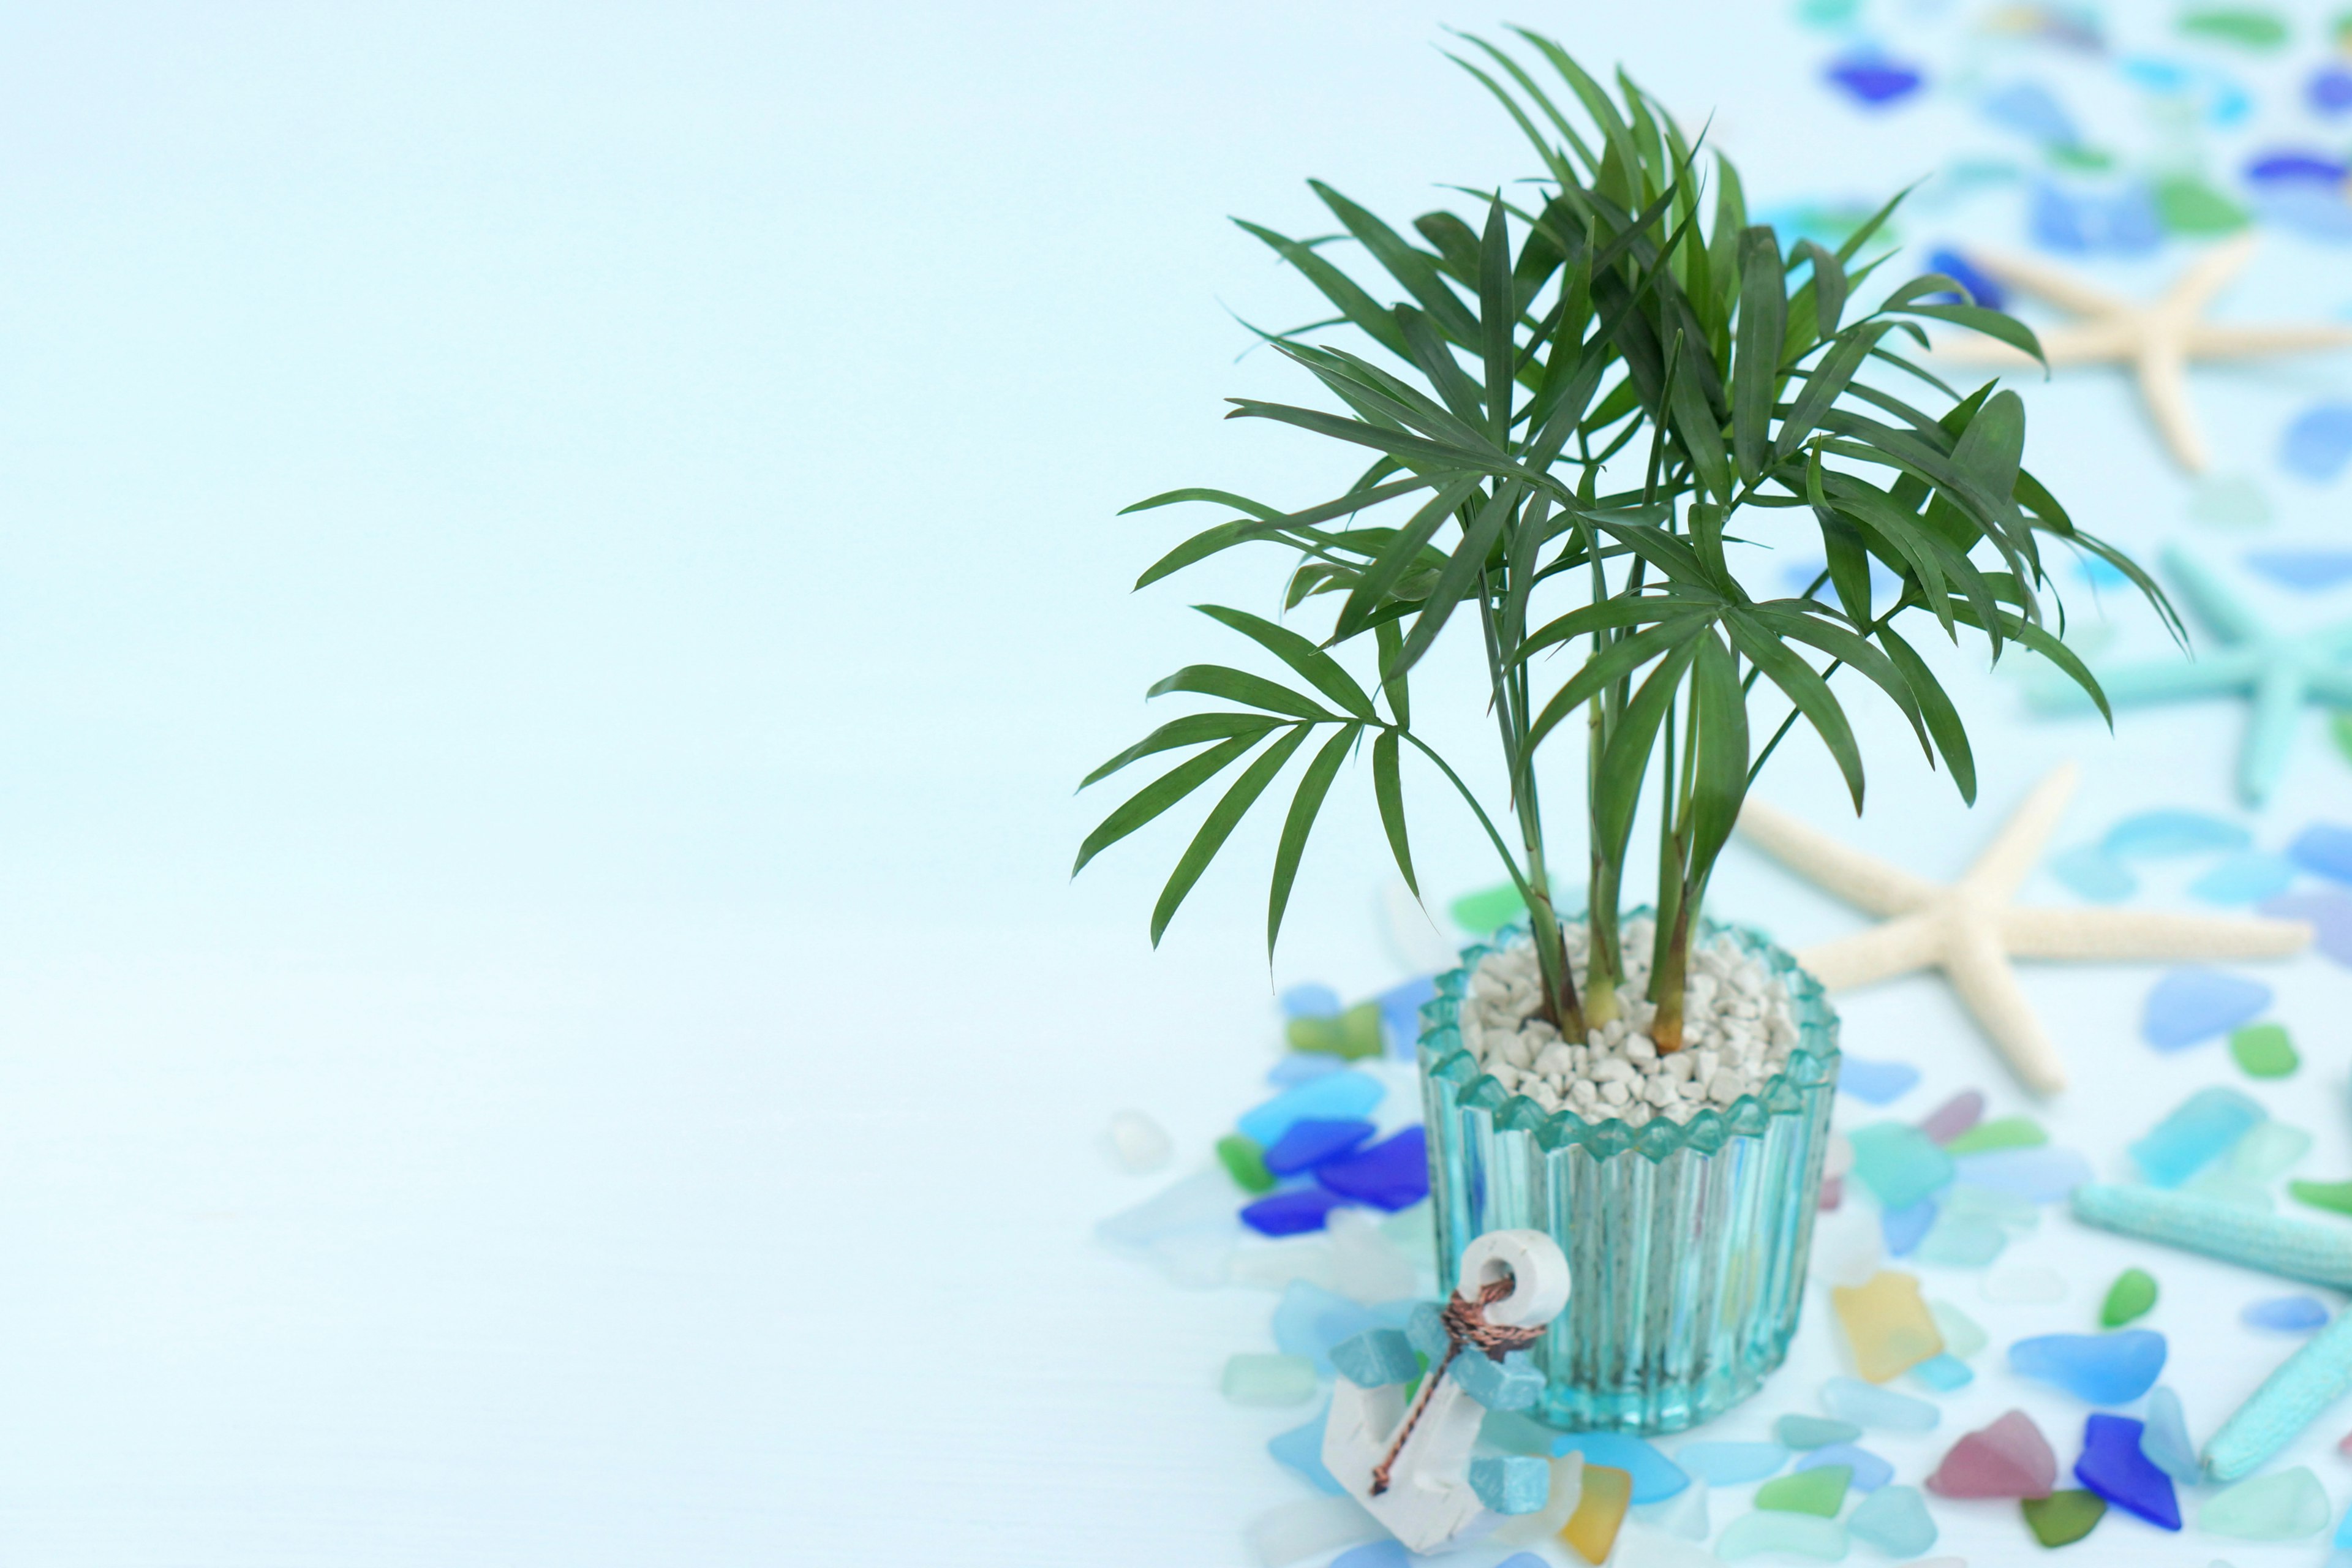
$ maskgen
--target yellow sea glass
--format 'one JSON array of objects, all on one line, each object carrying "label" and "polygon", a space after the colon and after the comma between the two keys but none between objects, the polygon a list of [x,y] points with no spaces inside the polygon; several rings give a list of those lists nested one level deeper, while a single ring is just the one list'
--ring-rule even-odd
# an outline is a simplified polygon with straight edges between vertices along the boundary
[{"label": "yellow sea glass", "polygon": [[1921,1296],[1916,1277],[1898,1271],[1882,1271],[1860,1287],[1834,1288],[1832,1302],[1851,1346],[1860,1375],[1872,1383],[1884,1383],[1945,1350],[1942,1334]]},{"label": "yellow sea glass", "polygon": [[1607,1562],[1631,1501],[1633,1479],[1628,1471],[1612,1468],[1588,1464],[1583,1468],[1581,1494],[1577,1507],[1560,1531],[1568,1545],[1588,1563],[1597,1565]]}]

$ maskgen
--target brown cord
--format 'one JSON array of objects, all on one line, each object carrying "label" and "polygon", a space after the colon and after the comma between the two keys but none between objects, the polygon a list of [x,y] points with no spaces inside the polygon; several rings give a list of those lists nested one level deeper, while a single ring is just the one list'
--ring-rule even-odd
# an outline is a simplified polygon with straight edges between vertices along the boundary
[{"label": "brown cord", "polygon": [[1383,1459],[1371,1473],[1370,1495],[1378,1497],[1390,1488],[1391,1472],[1435,1389],[1466,1343],[1483,1351],[1491,1361],[1500,1363],[1509,1352],[1527,1348],[1542,1337],[1543,1327],[1511,1327],[1486,1323],[1485,1314],[1486,1308],[1514,1291],[1516,1282],[1507,1279],[1484,1285],[1475,1301],[1454,1295],[1440,1313],[1450,1342],[1444,1358],[1427,1371],[1413,1405]]}]

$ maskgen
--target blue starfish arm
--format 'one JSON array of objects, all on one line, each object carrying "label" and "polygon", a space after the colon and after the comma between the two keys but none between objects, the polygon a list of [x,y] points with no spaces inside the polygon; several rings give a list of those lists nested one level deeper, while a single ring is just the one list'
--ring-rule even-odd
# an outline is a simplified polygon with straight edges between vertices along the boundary
[{"label": "blue starfish arm", "polygon": [[2221,583],[2200,561],[2176,545],[2164,551],[2164,566],[2200,621],[2226,646],[2259,640],[2265,632],[2261,619]]},{"label": "blue starfish arm", "polygon": [[2264,804],[2283,776],[2288,762],[2308,690],[2304,670],[2298,661],[2280,658],[2263,668],[2254,688],[2252,710],[2239,761],[2238,781],[2241,796],[2251,807]]},{"label": "blue starfish arm", "polygon": [[2323,668],[2305,671],[2305,681],[2309,697],[2313,700],[2339,707],[2352,707],[2352,668]]}]

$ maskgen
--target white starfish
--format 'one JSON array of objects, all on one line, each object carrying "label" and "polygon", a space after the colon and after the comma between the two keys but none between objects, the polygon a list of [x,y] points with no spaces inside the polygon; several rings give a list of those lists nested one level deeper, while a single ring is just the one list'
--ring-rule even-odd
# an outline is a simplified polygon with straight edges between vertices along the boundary
[{"label": "white starfish", "polygon": [[2179,915],[2144,910],[2017,907],[2011,900],[2036,862],[2076,785],[2079,772],[2071,762],[2055,769],[2037,785],[1966,874],[1950,885],[1933,884],[1853,848],[1751,797],[1738,820],[1742,834],[1799,875],[1883,921],[1869,930],[1803,950],[1795,957],[1832,992],[1931,966],[1942,969],[1965,1005],[2027,1087],[2053,1094],[2067,1085],[2058,1049],[2035,1017],[2010,963],[2012,958],[2078,960],[2179,960],[2282,956],[2307,946],[2313,930],[2303,922]]},{"label": "white starfish", "polygon": [[[2352,345],[2352,327],[2323,322],[2242,326],[2204,321],[2204,310],[2245,265],[2257,243],[2250,232],[2211,248],[2190,264],[2162,296],[2147,305],[2112,294],[2070,273],[2023,257],[1971,247],[1967,258],[1990,276],[2080,316],[2080,321],[2037,331],[2049,365],[2116,364],[2131,368],[2151,416],[2176,459],[2191,473],[2204,470],[2209,458],[2189,399],[2186,370],[2191,360],[2244,358]],[[1956,363],[2022,370],[2034,364],[2030,356],[1988,338],[1938,342],[1935,353]]]}]

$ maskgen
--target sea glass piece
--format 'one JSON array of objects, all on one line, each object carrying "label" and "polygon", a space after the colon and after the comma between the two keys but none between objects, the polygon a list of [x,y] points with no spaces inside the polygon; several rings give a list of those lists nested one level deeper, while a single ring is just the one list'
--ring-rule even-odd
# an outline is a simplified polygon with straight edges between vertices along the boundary
[{"label": "sea glass piece", "polygon": [[2290,1196],[2310,1206],[2352,1216],[2352,1182],[2323,1183],[2298,1180],[2289,1183]]},{"label": "sea glass piece", "polygon": [[1633,1481],[1628,1472],[1587,1463],[1582,1473],[1582,1488],[1579,1504],[1559,1533],[1570,1548],[1589,1564],[1606,1563],[1631,1502]]},{"label": "sea glass piece", "polygon": [[1832,1288],[1832,1301],[1863,1379],[1882,1384],[1943,1350],[1942,1339],[1920,1296],[1917,1279],[1898,1271],[1883,1271],[1859,1288]]},{"label": "sea glass piece", "polygon": [[1340,1495],[1345,1489],[1322,1462],[1321,1452],[1328,1413],[1328,1405],[1306,1423],[1269,1439],[1266,1451],[1279,1463],[1293,1470],[1318,1490],[1328,1495]]},{"label": "sea glass piece", "polygon": [[2129,1152],[2149,1184],[2162,1188],[2176,1188],[2208,1163],[2229,1152],[2242,1135],[2267,1116],[2261,1105],[2237,1090],[2216,1087],[2200,1090],[2129,1148]]},{"label": "sea glass piece", "polygon": [[[1994,124],[2021,134],[2045,146],[2061,147],[2076,145],[2083,140],[2075,123],[2045,86],[2027,79],[2008,83],[1984,95],[1977,103],[1981,113]],[[1977,301],[1997,310],[2001,305],[1980,300]]]},{"label": "sea glass piece", "polygon": [[1376,1131],[1373,1122],[1360,1119],[1306,1118],[1293,1123],[1275,1143],[1265,1150],[1262,1158],[1265,1170],[1276,1178],[1298,1174],[1358,1147]]},{"label": "sea glass piece", "polygon": [[1948,1148],[1951,1142],[1975,1127],[1981,1119],[1986,1100],[1979,1090],[1969,1089],[1954,1095],[1919,1121],[1919,1130],[1931,1140]]},{"label": "sea glass piece", "polygon": [[1963,1156],[1955,1161],[1960,1183],[2014,1194],[2042,1203],[2063,1200],[2078,1186],[2094,1180],[2088,1163],[2075,1151],[2052,1147],[2002,1149]]},{"label": "sea glass piece", "polygon": [[2137,879],[2130,868],[2096,843],[2076,846],[2052,857],[2049,869],[2065,887],[2085,900],[2095,903],[2114,903],[2128,898],[2137,889]]},{"label": "sea glass piece", "polygon": [[1220,1391],[1228,1401],[1242,1405],[1276,1406],[1301,1404],[1313,1396],[1316,1389],[1315,1363],[1304,1356],[1283,1354],[1241,1353],[1228,1357],[1221,1375]]},{"label": "sea glass piece", "polygon": [[1504,1547],[1536,1544],[1558,1536],[1582,1500],[1582,1460],[1579,1455],[1548,1460],[1551,1478],[1545,1505],[1537,1513],[1509,1517],[1495,1528],[1488,1539],[1490,1544]]},{"label": "sea glass piece", "polygon": [[2053,1269],[2039,1265],[2006,1268],[1987,1273],[1980,1287],[1987,1300],[2008,1303],[2050,1303],[2064,1299],[2067,1288],[2065,1279]]},{"label": "sea glass piece", "polygon": [[2315,113],[2331,117],[2352,110],[2352,69],[2340,65],[2330,64],[2323,66],[2314,72],[2305,84],[2305,101]]},{"label": "sea glass piece", "polygon": [[2082,1453],[2073,1468],[2076,1480],[2106,1501],[2166,1530],[2179,1531],[2180,1516],[2171,1477],[2147,1458],[2142,1449],[2142,1422],[2126,1417],[2095,1412],[2086,1420]]},{"label": "sea glass piece", "polygon": [[1938,1533],[1917,1488],[1890,1485],[1874,1489],[1844,1521],[1849,1534],[1898,1559],[1913,1559],[1934,1545]]},{"label": "sea glass piece", "polygon": [[1330,986],[1318,983],[1307,983],[1291,986],[1281,992],[1277,999],[1280,1008],[1287,1018],[1318,1018],[1334,1016],[1340,1011],[1341,1004],[1338,994]]},{"label": "sea glass piece", "polygon": [[1237,1133],[1220,1138],[1214,1146],[1217,1158],[1235,1184],[1250,1194],[1270,1193],[1277,1184],[1265,1163],[1263,1151],[1255,1140]]},{"label": "sea glass piece", "polygon": [[1975,1217],[1947,1214],[1941,1216],[1916,1248],[1914,1255],[1921,1264],[1962,1268],[1983,1268],[1996,1259],[2008,1244],[2009,1235],[1997,1224]]},{"label": "sea glass piece", "polygon": [[2031,1116],[2012,1115],[1978,1123],[1945,1142],[1946,1152],[1957,1157],[1999,1150],[2041,1146],[2047,1142],[2047,1132]]},{"label": "sea glass piece", "polygon": [[1832,1416],[1862,1426],[1916,1432],[1931,1430],[1937,1425],[1941,1414],[1933,1404],[1852,1378],[1833,1377],[1823,1385],[1821,1398],[1824,1409]]},{"label": "sea glass piece", "polygon": [[1885,1121],[1853,1130],[1848,1135],[1854,1150],[1852,1175],[1868,1187],[1884,1209],[1900,1209],[1929,1197],[1954,1179],[1954,1160],[1930,1138],[1910,1124]]},{"label": "sea glass piece", "polygon": [[1437,994],[1433,977],[1420,974],[1377,994],[1374,1001],[1381,1012],[1388,1052],[1393,1058],[1410,1059],[1420,1035],[1420,1009]]},{"label": "sea glass piece", "polygon": [[2288,844],[2286,854],[2306,870],[2344,882],[2352,882],[2352,826],[2323,822],[2309,825]]},{"label": "sea glass piece", "polygon": [[2229,1036],[2230,1052],[2240,1068],[2251,1077],[2263,1079],[2279,1079],[2294,1074],[2301,1061],[2285,1028],[2273,1021],[2242,1026]]},{"label": "sea glass piece", "polygon": [[1690,1484],[1690,1476],[1647,1441],[1630,1434],[1609,1432],[1559,1434],[1550,1449],[1555,1456],[1574,1452],[1582,1454],[1588,1469],[1597,1466],[1622,1471],[1631,1478],[1631,1501],[1637,1505],[1654,1503],[1674,1496]]},{"label": "sea glass piece", "polygon": [[1952,1394],[1974,1382],[1974,1373],[1968,1364],[1948,1352],[1930,1358],[1911,1369],[1908,1375],[1920,1385],[1938,1394]]},{"label": "sea glass piece", "polygon": [[2159,1468],[2181,1484],[2196,1484],[2202,1479],[2201,1460],[2189,1435],[2179,1396],[2168,1387],[2159,1386],[2150,1392],[2145,1410],[2140,1443],[2143,1453]]},{"label": "sea glass piece", "polygon": [[2027,1526],[2041,1545],[2053,1548],[2070,1544],[2087,1536],[2104,1516],[2107,1506],[2105,1500],[2088,1490],[2072,1489],[2053,1492],[2044,1498],[2027,1498],[2020,1505]]},{"label": "sea glass piece", "polygon": [[1861,1428],[1851,1422],[1814,1416],[1799,1413],[1790,1413],[1779,1417],[1773,1430],[1779,1445],[1788,1449],[1808,1451],[1832,1444],[1854,1441],[1863,1434]]},{"label": "sea glass piece", "polygon": [[1276,1568],[1356,1543],[1387,1536],[1387,1531],[1350,1496],[1311,1497],[1281,1505],[1253,1520],[1245,1533],[1257,1561],[1268,1568]]},{"label": "sea glass piece", "polygon": [[2184,171],[2160,175],[2155,183],[2155,197],[2158,216],[2169,232],[2186,236],[2210,236],[2231,233],[2245,226],[2250,220],[2247,212],[2202,178]]},{"label": "sea glass piece", "polygon": [[2056,1459],[2039,1429],[2022,1411],[2011,1410],[1981,1430],[1966,1435],[1951,1447],[1926,1483],[1927,1489],[1949,1498],[2042,1498],[2050,1495],[2057,1475]]},{"label": "sea glass piece", "polygon": [[2172,1051],[2225,1033],[2256,1016],[2272,1004],[2272,988],[2258,982],[2202,966],[2183,966],[2168,971],[2150,992],[2143,1010],[2142,1034],[2158,1050]]},{"label": "sea glass piece", "polygon": [[1822,1184],[1818,1207],[1822,1212],[1835,1212],[1840,1205],[1843,1196],[1843,1178],[1838,1176],[1825,1176]]},{"label": "sea glass piece", "polygon": [[1414,1263],[1387,1235],[1370,1210],[1344,1206],[1329,1212],[1325,1227],[1329,1239],[1327,1283],[1337,1292],[1366,1306],[1414,1296],[1418,1284]]},{"label": "sea glass piece", "polygon": [[1114,1114],[1105,1131],[1104,1144],[1115,1166],[1131,1174],[1146,1174],[1163,1168],[1172,1160],[1172,1143],[1164,1129],[1145,1112],[1129,1108]]},{"label": "sea glass piece", "polygon": [[1448,914],[1458,929],[1482,938],[1517,920],[1527,907],[1516,883],[1507,882],[1455,899],[1448,907]]},{"label": "sea glass piece", "polygon": [[2182,34],[2228,44],[2252,51],[2267,52],[2284,47],[2291,37],[2289,24],[2274,12],[2263,7],[2222,5],[2186,11],[2179,16],[2176,25]]},{"label": "sea glass piece", "polygon": [[1835,1562],[1848,1552],[1847,1531],[1837,1521],[1807,1514],[1759,1509],[1734,1521],[1717,1539],[1715,1554],[1727,1563],[1766,1552],[1787,1553]]},{"label": "sea glass piece", "polygon": [[1865,1284],[1881,1270],[1885,1258],[1883,1226],[1865,1211],[1849,1210],[1837,1224],[1818,1226],[1813,1248],[1812,1273],[1831,1286],[1856,1286]]},{"label": "sea glass piece", "polygon": [[2042,1212],[2035,1200],[2012,1193],[1970,1184],[1957,1184],[1938,1197],[1939,1208],[1945,1216],[1986,1220],[2009,1231],[2028,1232],[2039,1225]]},{"label": "sea glass piece", "polygon": [[1919,1070],[1906,1063],[1866,1060],[1848,1055],[1841,1060],[1838,1090],[1874,1105],[1885,1105],[1906,1094],[1919,1081]]},{"label": "sea glass piece", "polygon": [[1372,1310],[1304,1279],[1291,1281],[1273,1312],[1271,1326],[1276,1347],[1283,1354],[1307,1358],[1318,1373],[1333,1372],[1332,1352],[1336,1346],[1369,1330],[1395,1326],[1381,1321]]},{"label": "sea glass piece", "polygon": [[2352,578],[2352,550],[2252,550],[2243,557],[2249,569],[2284,586],[2309,592],[2329,589]]},{"label": "sea glass piece", "polygon": [[1286,1089],[1339,1070],[1345,1066],[1338,1058],[1286,1050],[1267,1073],[1267,1081],[1277,1088]]},{"label": "sea glass piece", "polygon": [[1849,1472],[1851,1489],[1859,1492],[1874,1491],[1893,1479],[1894,1468],[1889,1462],[1874,1453],[1849,1443],[1827,1445],[1811,1451],[1799,1459],[1795,1468],[1798,1471],[1832,1467],[1844,1467]]},{"label": "sea glass piece", "polygon": [[2293,863],[2275,854],[2249,850],[2228,856],[2196,879],[2188,886],[2189,894],[2206,902],[2226,906],[2251,904],[2284,891],[2295,876]]},{"label": "sea glass piece", "polygon": [[2268,1184],[2282,1175],[2307,1152],[2313,1140],[2309,1132],[2273,1120],[2265,1120],[2249,1131],[2232,1150],[2227,1165],[2231,1174],[2253,1184]]},{"label": "sea glass piece", "polygon": [[1276,1193],[1243,1207],[1239,1216],[1244,1224],[1267,1237],[1286,1237],[1323,1229],[1331,1210],[1344,1201],[1339,1195],[1310,1186]]},{"label": "sea glass piece", "polygon": [[1371,1111],[1386,1095],[1385,1086],[1367,1073],[1350,1069],[1321,1075],[1258,1105],[1237,1119],[1238,1131],[1265,1148],[1281,1137],[1294,1122],[1309,1117],[1337,1119],[1361,1117]]},{"label": "sea glass piece", "polygon": [[2158,1299],[2158,1286],[2154,1278],[2142,1269],[2132,1268],[2125,1270],[2111,1287],[2102,1305],[2099,1321],[2103,1328],[2118,1328],[2136,1321],[2152,1309]]},{"label": "sea glass piece", "polygon": [[1754,1496],[1755,1506],[1759,1510],[1813,1514],[1824,1518],[1833,1518],[1842,1508],[1853,1474],[1850,1466],[1828,1465],[1807,1469],[1800,1460],[1800,1468],[1786,1476],[1777,1477],[1761,1484]]},{"label": "sea glass piece", "polygon": [[1790,1449],[1780,1443],[1705,1441],[1684,1444],[1673,1456],[1676,1467],[1713,1486],[1719,1487],[1759,1479],[1777,1473],[1790,1459]]},{"label": "sea glass piece", "polygon": [[1938,1210],[1934,1199],[1927,1198],[1900,1208],[1884,1209],[1880,1215],[1885,1255],[1897,1258],[1906,1257],[1915,1250],[1937,1220]]},{"label": "sea glass piece", "polygon": [[2244,827],[2207,813],[2180,809],[2160,809],[2136,814],[2115,824],[2103,837],[2103,847],[2118,857],[2153,858],[2180,857],[2242,849],[2250,843],[2250,836]]},{"label": "sea glass piece", "polygon": [[[1632,1514],[1635,1522],[1685,1541],[1704,1542],[1713,1531],[1708,1502],[1708,1488],[1705,1480],[1695,1480],[1673,1497],[1659,1503],[1636,1506]],[[1623,1549],[1621,1544],[1619,1568],[1623,1563]]]},{"label": "sea glass piece", "polygon": [[[2290,892],[2267,900],[2257,906],[2257,912],[2267,917],[2305,921],[2315,927],[2315,950],[2337,964],[2352,968],[2352,896],[2336,889]],[[2352,759],[2352,731],[2343,732],[2347,759]],[[2338,713],[2337,724],[2352,723],[2352,714]]]},{"label": "sea glass piece", "polygon": [[1410,1568],[1418,1559],[1401,1542],[1391,1539],[1369,1542],[1349,1549],[1332,1560],[1326,1568]]},{"label": "sea glass piece", "polygon": [[2009,1359],[2012,1371],[2061,1388],[2094,1405],[2121,1405],[2140,1397],[2154,1384],[2165,1363],[2168,1344],[2162,1333],[2142,1329],[2125,1329],[2097,1335],[2052,1334],[2018,1341],[2010,1347]]},{"label": "sea glass piece", "polygon": [[2317,1298],[2305,1294],[2294,1294],[2254,1301],[2242,1310],[2242,1321],[2251,1327],[2283,1332],[2301,1334],[2311,1332],[2326,1325],[2329,1320],[2327,1309]]},{"label": "sea glass piece", "polygon": [[2189,510],[2192,521],[2206,526],[2229,529],[2259,527],[2271,521],[2272,508],[2263,486],[2252,476],[2239,474],[2210,477],[2199,481],[2192,489]]},{"label": "sea glass piece", "polygon": [[2215,1533],[2252,1541],[2273,1542],[2305,1539],[2326,1529],[2332,1513],[2326,1491],[2308,1467],[2297,1466],[2284,1471],[2252,1477],[2231,1486],[2207,1500],[2198,1511],[2199,1527]]},{"label": "sea glass piece", "polygon": [[1429,1175],[1424,1129],[1416,1123],[1353,1153],[1319,1164],[1313,1173],[1318,1184],[1341,1198],[1364,1203],[1391,1212],[1405,1208],[1429,1195]]},{"label": "sea glass piece", "polygon": [[1824,79],[1863,106],[1876,107],[1897,101],[1917,91],[1926,79],[1921,71],[1868,47],[1848,52],[1832,62],[1824,71]]},{"label": "sea glass piece", "polygon": [[1961,1310],[1955,1306],[1940,1300],[1928,1301],[1931,1317],[1945,1342],[1946,1352],[1963,1360],[1972,1357],[1989,1342],[1985,1331]]},{"label": "sea glass piece", "polygon": [[1380,1056],[1383,1050],[1381,1009],[1378,1002],[1367,1001],[1331,1016],[1297,1016],[1286,1020],[1286,1039],[1294,1051],[1333,1056],[1345,1060],[1359,1060]]}]

